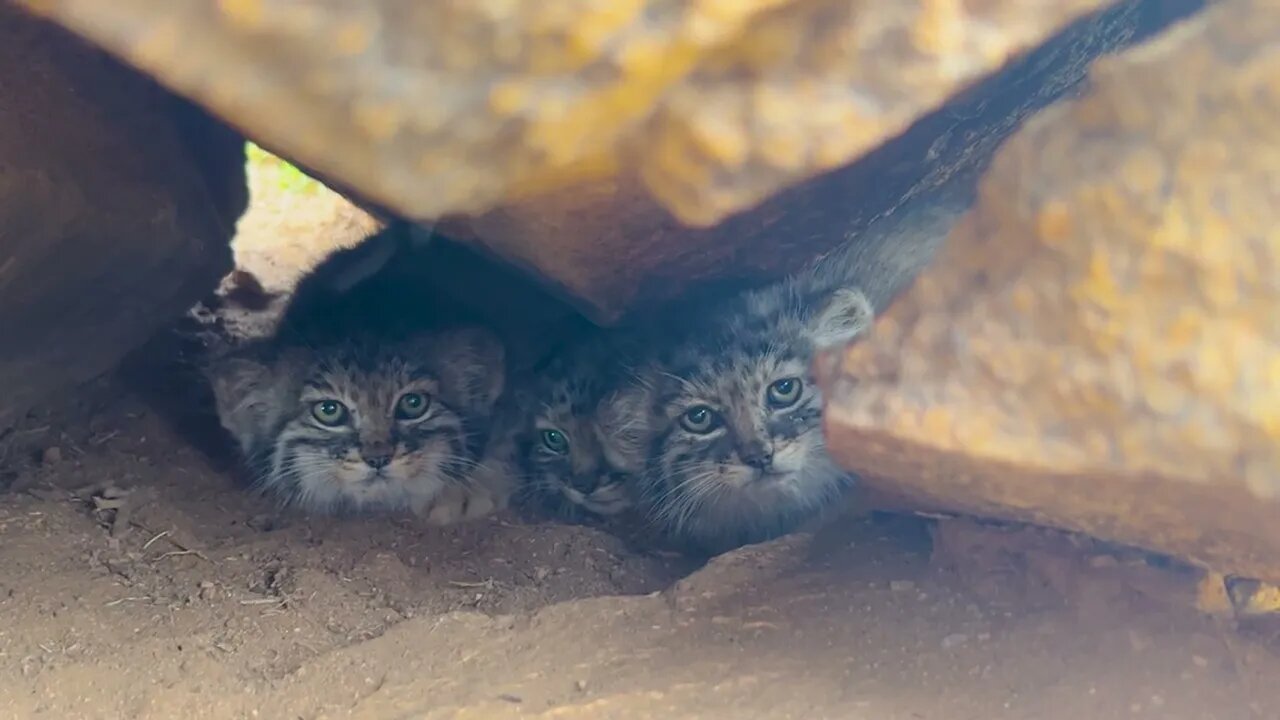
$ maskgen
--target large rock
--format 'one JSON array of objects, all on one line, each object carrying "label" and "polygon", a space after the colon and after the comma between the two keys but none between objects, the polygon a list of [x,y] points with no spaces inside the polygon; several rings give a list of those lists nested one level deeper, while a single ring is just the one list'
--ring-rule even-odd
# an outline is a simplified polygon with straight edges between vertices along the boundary
[{"label": "large rock", "polygon": [[435,2],[244,0],[213,3],[202,0],[21,0],[132,62],[180,93],[198,100],[260,141],[394,209],[418,218],[489,209],[499,201],[611,173],[619,164],[637,168],[647,190],[684,221],[708,224],[781,188],[861,156],[960,89],[1077,17],[1106,4],[1103,0],[994,0],[980,3],[855,0],[679,0],[492,2],[441,0]]},{"label": "large rock", "polygon": [[1280,8],[1273,0],[1226,0],[1153,41],[1095,65],[1087,96],[1036,116],[1001,149],[981,187],[979,204],[954,232],[936,266],[882,318],[868,342],[849,350],[830,386],[827,422],[833,450],[845,466],[930,504],[1059,526],[1177,554],[1226,572],[1280,580],[1280,250]]},{"label": "large rock", "polygon": [[894,209],[903,199],[960,175],[968,182],[984,168],[994,150],[1022,120],[1075,88],[1092,59],[1143,38],[1199,7],[1195,0],[1128,0],[1073,24],[1041,46],[964,91],[858,161],[785,190],[754,207],[707,228],[686,227],[647,193],[634,171],[508,202],[477,216],[447,218],[443,225],[452,233],[469,237],[506,259],[537,272],[599,322],[611,323],[629,310],[650,308],[708,283],[757,281],[788,273],[865,228],[875,218]]},{"label": "large rock", "polygon": [[[566,0],[537,4],[330,2],[305,5],[268,0],[213,4],[29,0],[28,5],[63,22],[216,111],[368,208],[444,220],[451,232],[472,238],[506,260],[527,268],[599,322],[614,322],[631,307],[650,306],[708,282],[775,276],[793,269],[890,209],[935,169],[979,166],[1020,118],[1070,87],[1089,60],[1197,5],[1200,0],[1046,1],[1014,0],[958,6],[952,3],[795,0],[738,3],[731,13],[708,1],[614,3],[606,19]],[[1068,24],[1090,8],[1109,7]],[[722,218],[714,227],[689,227]]]},{"label": "large rock", "polygon": [[163,322],[182,312],[213,286],[230,265],[229,237],[247,201],[242,140],[197,110],[57,27],[0,3],[0,165],[0,389],[0,430],[52,388],[99,374],[140,343]]}]

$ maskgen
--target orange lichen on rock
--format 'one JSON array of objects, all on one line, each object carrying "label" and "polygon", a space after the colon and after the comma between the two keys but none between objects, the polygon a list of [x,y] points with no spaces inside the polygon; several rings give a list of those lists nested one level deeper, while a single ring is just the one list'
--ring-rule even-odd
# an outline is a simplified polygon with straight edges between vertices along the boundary
[{"label": "orange lichen on rock", "polygon": [[1146,45],[1096,63],[1084,97],[1052,108],[1026,125],[998,152],[974,210],[959,224],[935,266],[889,311],[890,327],[847,353],[827,411],[831,445],[845,466],[943,505],[1066,527],[1177,554],[1226,571],[1280,580],[1280,527],[1273,502],[1280,489],[1280,409],[1280,184],[1280,8],[1270,0],[1226,0]]}]

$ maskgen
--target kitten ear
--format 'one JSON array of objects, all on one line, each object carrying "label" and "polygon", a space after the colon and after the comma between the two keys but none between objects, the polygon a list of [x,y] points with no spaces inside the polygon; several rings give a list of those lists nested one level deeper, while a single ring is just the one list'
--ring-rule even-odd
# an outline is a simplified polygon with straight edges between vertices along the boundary
[{"label": "kitten ear", "polygon": [[271,430],[283,410],[286,379],[266,352],[252,347],[231,354],[214,361],[205,370],[213,392],[217,412],[222,425],[239,444],[243,452],[250,453]]},{"label": "kitten ear", "polygon": [[449,388],[454,389],[470,411],[485,414],[490,412],[505,388],[505,348],[499,338],[490,331],[480,328],[462,328],[447,332],[439,341],[439,353],[441,357],[441,380]]},{"label": "kitten ear", "polygon": [[811,322],[810,337],[815,350],[826,350],[845,345],[872,325],[875,317],[873,305],[862,290],[845,287],[836,290],[831,294],[823,308]]},{"label": "kitten ear", "polygon": [[618,470],[634,474],[643,470],[649,437],[648,395],[642,386],[635,384],[613,391],[601,400],[596,411],[596,421],[599,429],[602,448],[607,461]]}]

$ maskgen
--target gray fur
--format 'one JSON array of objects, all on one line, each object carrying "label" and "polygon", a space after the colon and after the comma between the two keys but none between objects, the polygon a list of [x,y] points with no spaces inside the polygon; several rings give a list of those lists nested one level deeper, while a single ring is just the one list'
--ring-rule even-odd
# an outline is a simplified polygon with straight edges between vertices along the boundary
[{"label": "gray fur", "polygon": [[[638,373],[637,384],[618,393],[614,403],[641,408],[648,439],[646,456],[631,460],[642,465],[637,487],[648,518],[673,537],[712,553],[777,536],[795,528],[840,495],[852,480],[828,457],[821,428],[822,396],[811,371],[816,339],[850,326],[845,314],[821,312],[826,307],[776,287],[749,294],[733,314],[688,332],[666,351],[658,351]],[[697,407],[705,407],[716,419],[705,433],[691,430],[681,418]],[[781,403],[770,400],[770,387],[789,382],[796,390],[794,402]],[[864,299],[857,304],[861,314],[869,304]]]},{"label": "gray fur", "polygon": [[[636,456],[643,439],[637,416],[612,414],[614,387],[623,374],[627,361],[621,337],[593,334],[556,354],[546,366],[536,370],[537,377],[522,396],[523,424],[516,441],[520,467],[525,478],[524,489],[556,513],[572,519],[584,511],[603,516],[620,514],[632,506],[630,474],[639,468],[625,463]],[[546,442],[547,433],[557,433],[564,446],[555,447]]]},{"label": "gray fur", "polygon": [[814,263],[809,269],[794,276],[790,282],[818,290],[831,291],[840,287],[855,287],[866,296],[877,314],[883,312],[897,295],[928,265],[956,222],[973,202],[967,185],[957,184],[910,199],[888,215],[878,218],[862,232]]},{"label": "gray fur", "polygon": [[[399,341],[363,337],[317,347],[265,342],[240,351],[213,364],[209,371],[222,425],[235,437],[260,487],[283,502],[320,512],[410,509],[422,513],[447,485],[465,483],[478,460],[492,409],[502,389],[502,346],[489,332],[470,327],[421,333]],[[317,403],[337,401],[345,408],[346,420],[331,427],[320,421],[314,413]],[[426,411],[419,417],[397,416],[397,403],[410,392],[426,398]]]},{"label": "gray fur", "polygon": [[[622,417],[639,411],[647,435],[644,450],[627,461],[642,468],[636,483],[641,503],[651,520],[673,537],[712,553],[789,533],[839,497],[854,481],[827,454],[822,427],[822,396],[812,371],[816,354],[848,344],[869,329],[877,313],[886,307],[929,261],[967,204],[967,200],[934,198],[904,206],[840,248],[790,278],[703,309],[691,319],[666,317],[651,323],[649,351],[632,387],[614,395],[612,414]],[[702,407],[716,419],[706,427],[689,419]],[[779,389],[798,386],[800,392],[784,397]]]}]

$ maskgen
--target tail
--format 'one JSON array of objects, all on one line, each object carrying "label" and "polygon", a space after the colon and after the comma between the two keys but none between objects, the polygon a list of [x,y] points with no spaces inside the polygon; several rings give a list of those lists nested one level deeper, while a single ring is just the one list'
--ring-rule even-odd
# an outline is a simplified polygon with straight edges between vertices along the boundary
[{"label": "tail", "polygon": [[307,317],[317,314],[317,309],[339,307],[343,297],[387,267],[394,257],[413,251],[429,242],[432,236],[429,231],[407,221],[395,220],[379,231],[354,246],[338,250],[330,254],[298,283],[284,312],[281,327],[301,331],[296,325]]},{"label": "tail", "polygon": [[377,273],[398,253],[422,247],[432,239],[430,231],[407,221],[395,220],[377,233],[367,238],[357,245],[334,252],[315,268],[306,280],[306,284],[314,284],[318,290],[336,295],[344,294],[360,283]]},{"label": "tail", "polygon": [[862,290],[879,314],[931,261],[954,225],[973,203],[971,187],[953,185],[915,196],[896,208],[889,214],[877,218],[861,233],[852,237],[840,248],[819,260],[814,267],[814,279],[819,286],[828,288],[851,287]]}]

